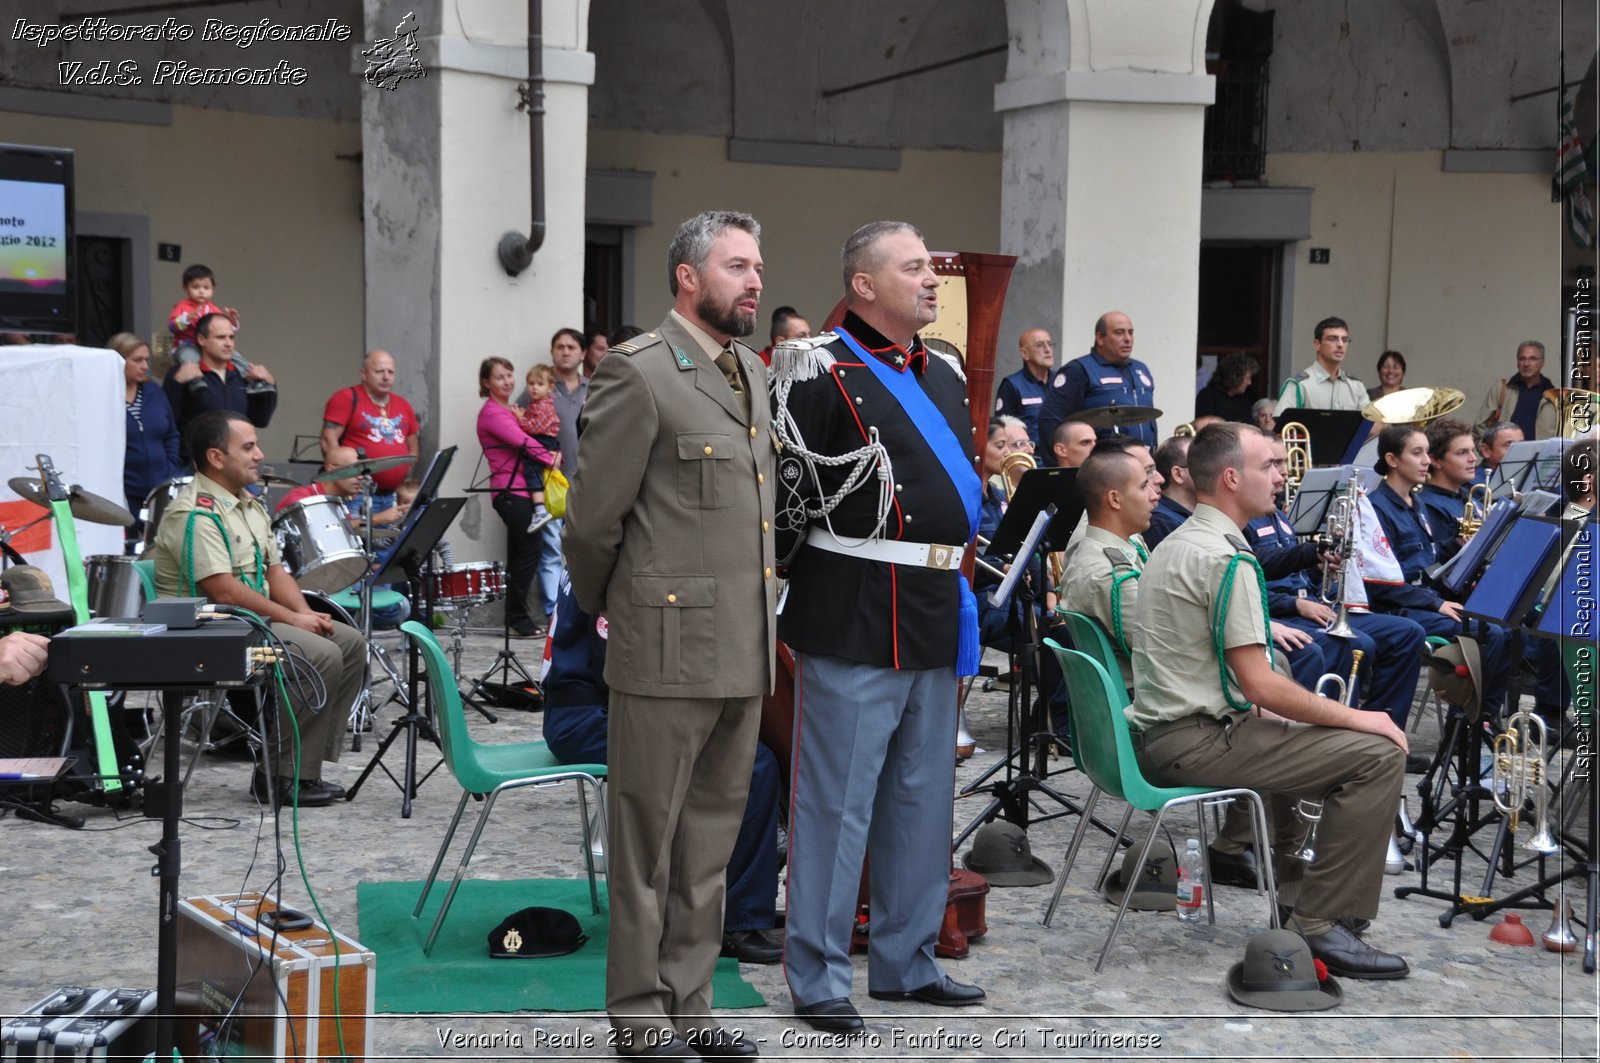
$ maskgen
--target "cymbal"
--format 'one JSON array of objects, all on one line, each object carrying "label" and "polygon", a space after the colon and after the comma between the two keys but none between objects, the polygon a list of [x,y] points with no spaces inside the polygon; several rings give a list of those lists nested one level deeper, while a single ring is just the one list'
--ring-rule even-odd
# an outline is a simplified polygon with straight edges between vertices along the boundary
[{"label": "cymbal", "polygon": [[1083,409],[1069,415],[1064,419],[1082,422],[1096,428],[1110,428],[1156,421],[1164,413],[1159,409],[1151,407],[1131,406],[1111,406]]},{"label": "cymbal", "polygon": [[409,456],[396,456],[387,458],[368,459],[321,472],[312,478],[312,482],[319,483],[331,482],[374,473],[409,465],[414,460]]},{"label": "cymbal", "polygon": [[[69,490],[69,510],[75,518],[91,523],[128,527],[136,520],[127,509],[109,500],[74,485]],[[8,482],[8,486],[26,500],[45,508],[50,508],[50,500],[38,478],[24,477],[12,477]]]},{"label": "cymbal", "polygon": [[266,466],[262,466],[258,475],[258,482],[264,485],[271,486],[297,487],[302,486],[301,482],[292,478],[278,474]]}]

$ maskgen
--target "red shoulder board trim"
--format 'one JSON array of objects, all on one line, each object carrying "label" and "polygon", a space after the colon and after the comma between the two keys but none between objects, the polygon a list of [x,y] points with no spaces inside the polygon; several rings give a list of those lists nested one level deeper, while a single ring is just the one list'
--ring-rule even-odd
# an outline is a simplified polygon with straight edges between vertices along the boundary
[{"label": "red shoulder board trim", "polygon": [[196,499],[196,506],[211,509],[215,509],[215,501],[212,496],[204,495],[198,495]]}]

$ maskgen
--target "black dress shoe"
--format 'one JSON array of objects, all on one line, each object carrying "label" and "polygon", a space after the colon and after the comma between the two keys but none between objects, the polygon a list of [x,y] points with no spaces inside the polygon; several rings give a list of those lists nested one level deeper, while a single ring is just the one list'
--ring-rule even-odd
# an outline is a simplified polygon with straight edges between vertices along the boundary
[{"label": "black dress shoe", "polygon": [[943,1007],[962,1007],[978,1004],[986,998],[985,992],[978,986],[959,982],[946,975],[939,980],[916,989],[905,991],[871,990],[868,995],[874,999],[894,1001],[914,1001]]},{"label": "black dress shoe", "polygon": [[691,1029],[685,1033],[684,1039],[703,1059],[755,1057],[759,1055],[756,1045],[739,1034],[719,1027]]},{"label": "black dress shoe", "polygon": [[1387,980],[1405,978],[1409,973],[1409,965],[1402,957],[1377,950],[1368,944],[1340,922],[1335,922],[1331,928],[1323,934],[1305,937],[1313,956],[1322,961],[1331,974],[1354,979]]},{"label": "black dress shoe", "polygon": [[302,808],[328,806],[334,797],[314,781],[303,780],[296,784],[296,780],[286,777],[275,777],[269,782],[267,776],[258,772],[252,776],[251,793],[258,801],[277,807],[289,807],[295,805]]},{"label": "black dress shoe", "polygon": [[813,1028],[827,1032],[853,1033],[864,1029],[864,1023],[859,1013],[848,998],[832,998],[808,1005],[795,1003],[795,1014]]},{"label": "black dress shoe", "polygon": [[617,1055],[627,1058],[644,1058],[678,1060],[682,1063],[700,1063],[702,1056],[681,1037],[674,1035],[665,1040],[655,1039],[656,1043],[629,1049],[617,1048]]},{"label": "black dress shoe", "polygon": [[1433,757],[1417,754],[1408,754],[1406,758],[1405,774],[1426,774],[1433,762]]},{"label": "black dress shoe", "polygon": [[1257,860],[1253,849],[1246,849],[1237,854],[1229,854],[1212,847],[1208,851],[1208,859],[1212,884],[1257,889],[1259,877]]},{"label": "black dress shoe", "polygon": [[[1364,936],[1371,926],[1371,920],[1345,917],[1333,920],[1359,937]],[[1287,927],[1293,914],[1292,908],[1279,903],[1278,908],[1281,926]]]},{"label": "black dress shoe", "polygon": [[722,957],[735,958],[741,963],[760,965],[772,965],[781,961],[783,953],[782,945],[769,939],[759,930],[732,931],[723,936],[720,954]]},{"label": "black dress shoe", "polygon": [[320,778],[315,781],[314,785],[327,793],[331,800],[343,799],[346,795],[346,789],[341,785],[336,782]]}]

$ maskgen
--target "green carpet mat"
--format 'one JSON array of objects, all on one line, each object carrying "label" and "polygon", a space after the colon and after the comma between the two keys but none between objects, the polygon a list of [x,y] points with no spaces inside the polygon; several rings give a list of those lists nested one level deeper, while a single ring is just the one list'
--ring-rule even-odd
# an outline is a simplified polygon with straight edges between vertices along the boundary
[{"label": "green carpet mat", "polygon": [[[602,915],[592,915],[587,880],[464,880],[429,958],[421,949],[449,882],[441,876],[420,919],[410,917],[422,882],[361,882],[358,887],[360,941],[377,955],[376,1010],[381,1013],[479,1013],[523,1011],[604,1012],[608,924],[605,882],[600,883]],[[536,905],[564,909],[576,917],[589,939],[579,950],[562,957],[510,960],[489,958],[486,935],[505,917],[522,908]],[[715,1008],[756,1008],[766,1002],[759,993],[739,976],[737,960],[719,959],[712,983]]]}]

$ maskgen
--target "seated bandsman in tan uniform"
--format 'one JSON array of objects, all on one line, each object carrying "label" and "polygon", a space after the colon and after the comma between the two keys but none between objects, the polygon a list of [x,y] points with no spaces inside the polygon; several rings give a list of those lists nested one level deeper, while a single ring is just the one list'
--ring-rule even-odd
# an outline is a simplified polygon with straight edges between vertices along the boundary
[{"label": "seated bandsman in tan uniform", "polygon": [[1131,691],[1134,682],[1128,633],[1132,628],[1140,575],[1149,556],[1140,534],[1149,525],[1150,515],[1161,496],[1157,482],[1138,459],[1130,452],[1095,453],[1080,467],[1076,485],[1086,507],[1087,529],[1062,584],[1063,607],[1093,617],[1109,635],[1121,666],[1124,685]]},{"label": "seated bandsman in tan uniform", "polygon": [[286,670],[290,713],[299,736],[298,785],[295,773],[295,738],[288,728],[280,728],[267,757],[272,779],[258,769],[251,788],[258,799],[306,807],[329,804],[344,788],[320,779],[324,759],[337,761],[348,715],[363,678],[365,646],[358,632],[309,608],[295,580],[283,569],[265,507],[244,489],[258,481],[262,456],[254,426],[240,413],[225,410],[203,413],[191,426],[186,440],[197,467],[195,479],[178,494],[165,511],[154,544],[157,592],[162,596],[202,596],[215,603],[243,607],[269,621],[275,635],[311,663],[326,693],[323,705]]},{"label": "seated bandsman in tan uniform", "polygon": [[[1373,949],[1340,920],[1370,920],[1377,914],[1389,834],[1403,779],[1406,739],[1387,714],[1351,708],[1309,692],[1270,665],[1264,582],[1242,531],[1250,519],[1271,512],[1282,477],[1267,439],[1255,428],[1231,422],[1206,427],[1193,439],[1187,461],[1198,499],[1194,514],[1154,552],[1142,575],[1131,637],[1136,695],[1126,711],[1140,767],[1157,785],[1246,786],[1272,796],[1280,901],[1294,909],[1289,927],[1305,937],[1313,953],[1337,976],[1374,979],[1404,978],[1410,971],[1404,958]],[[1292,813],[1296,798],[1324,802],[1313,863],[1285,859],[1302,828]]]}]

